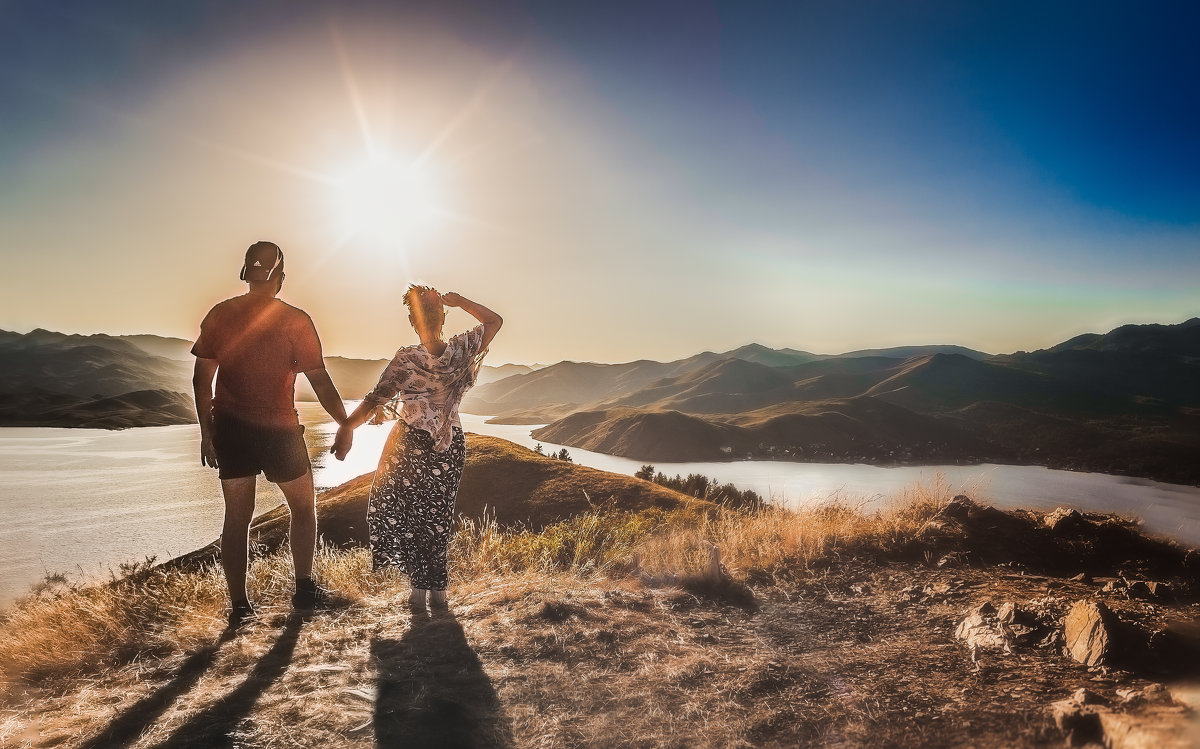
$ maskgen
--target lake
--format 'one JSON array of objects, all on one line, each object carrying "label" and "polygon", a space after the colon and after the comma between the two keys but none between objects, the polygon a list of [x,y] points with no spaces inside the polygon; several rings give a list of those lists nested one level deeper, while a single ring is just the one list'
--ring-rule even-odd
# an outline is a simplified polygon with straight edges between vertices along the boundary
[{"label": "lake", "polygon": [[[0,604],[7,603],[49,573],[62,572],[77,578],[106,577],[115,565],[152,556],[161,560],[195,550],[219,537],[223,509],[216,472],[200,466],[198,427],[190,425],[112,431],[29,427],[0,428],[0,491],[7,520],[0,530]],[[1003,507],[1051,508],[1060,505],[1140,516],[1148,529],[1200,547],[1200,488],[1104,474],[1067,472],[1027,466],[982,465],[976,466],[883,467],[841,464],[811,464],[776,461],[737,461],[720,463],[658,463],[655,467],[669,475],[699,473],[757,492],[779,504],[799,505],[839,498],[870,505],[908,485],[941,477],[955,489]],[[354,448],[345,463],[334,460],[326,451],[336,429],[317,404],[300,404],[318,488],[328,488],[373,470],[390,425],[364,425],[356,432]],[[532,426],[489,425],[484,416],[462,415],[466,431],[496,436],[533,448]],[[576,463],[632,475],[644,462],[568,448]],[[256,511],[263,512],[282,503],[282,496],[273,485],[260,480]],[[546,450],[562,448],[545,442]]]}]

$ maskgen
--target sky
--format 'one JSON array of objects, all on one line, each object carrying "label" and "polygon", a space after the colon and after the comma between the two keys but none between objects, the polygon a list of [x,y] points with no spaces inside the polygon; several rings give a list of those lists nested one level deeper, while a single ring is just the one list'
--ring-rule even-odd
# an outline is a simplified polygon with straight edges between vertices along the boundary
[{"label": "sky", "polygon": [[[1200,61],[1193,45],[1200,12],[1193,3],[1059,2],[514,2],[37,2],[0,2],[0,328],[194,336],[207,308],[246,289],[236,278],[247,245],[268,238],[285,249],[288,276],[281,297],[312,314],[328,354],[375,358],[415,341],[400,299],[410,281],[462,293],[506,318],[489,362],[667,360],[753,342],[825,353],[903,344],[954,343],[994,353],[1031,350],[1129,322],[1176,323],[1200,314]],[[455,310],[448,329],[471,324]]]}]

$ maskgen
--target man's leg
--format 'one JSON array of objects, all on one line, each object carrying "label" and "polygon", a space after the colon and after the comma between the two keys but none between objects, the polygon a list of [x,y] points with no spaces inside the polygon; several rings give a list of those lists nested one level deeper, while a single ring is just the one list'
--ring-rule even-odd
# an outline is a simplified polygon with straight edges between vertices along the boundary
[{"label": "man's leg", "polygon": [[290,526],[289,537],[296,579],[301,580],[311,577],[316,538],[315,492],[312,471],[308,470],[300,478],[278,484],[289,507],[290,515]]},{"label": "man's leg", "polygon": [[225,504],[224,524],[221,539],[221,560],[230,592],[231,604],[247,601],[246,582],[248,549],[248,530],[254,512],[256,476],[221,480]]}]

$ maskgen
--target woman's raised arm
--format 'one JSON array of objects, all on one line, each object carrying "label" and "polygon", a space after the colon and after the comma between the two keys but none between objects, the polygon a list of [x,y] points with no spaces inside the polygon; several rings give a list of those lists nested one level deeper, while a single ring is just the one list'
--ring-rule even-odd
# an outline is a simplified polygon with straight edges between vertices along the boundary
[{"label": "woman's raised arm", "polygon": [[470,314],[484,325],[484,333],[481,348],[486,348],[499,330],[503,323],[501,316],[488,308],[455,292],[448,292],[441,295],[443,305],[449,307],[458,307]]}]

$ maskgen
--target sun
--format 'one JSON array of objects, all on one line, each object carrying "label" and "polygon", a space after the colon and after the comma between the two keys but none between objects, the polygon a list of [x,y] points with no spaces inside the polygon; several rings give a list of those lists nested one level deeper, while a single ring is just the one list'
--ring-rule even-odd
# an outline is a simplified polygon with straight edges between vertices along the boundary
[{"label": "sun", "polygon": [[343,234],[358,240],[367,240],[390,248],[407,249],[428,240],[444,222],[438,185],[432,170],[427,164],[410,162],[389,154],[373,156],[348,169],[335,182],[337,210]]}]

